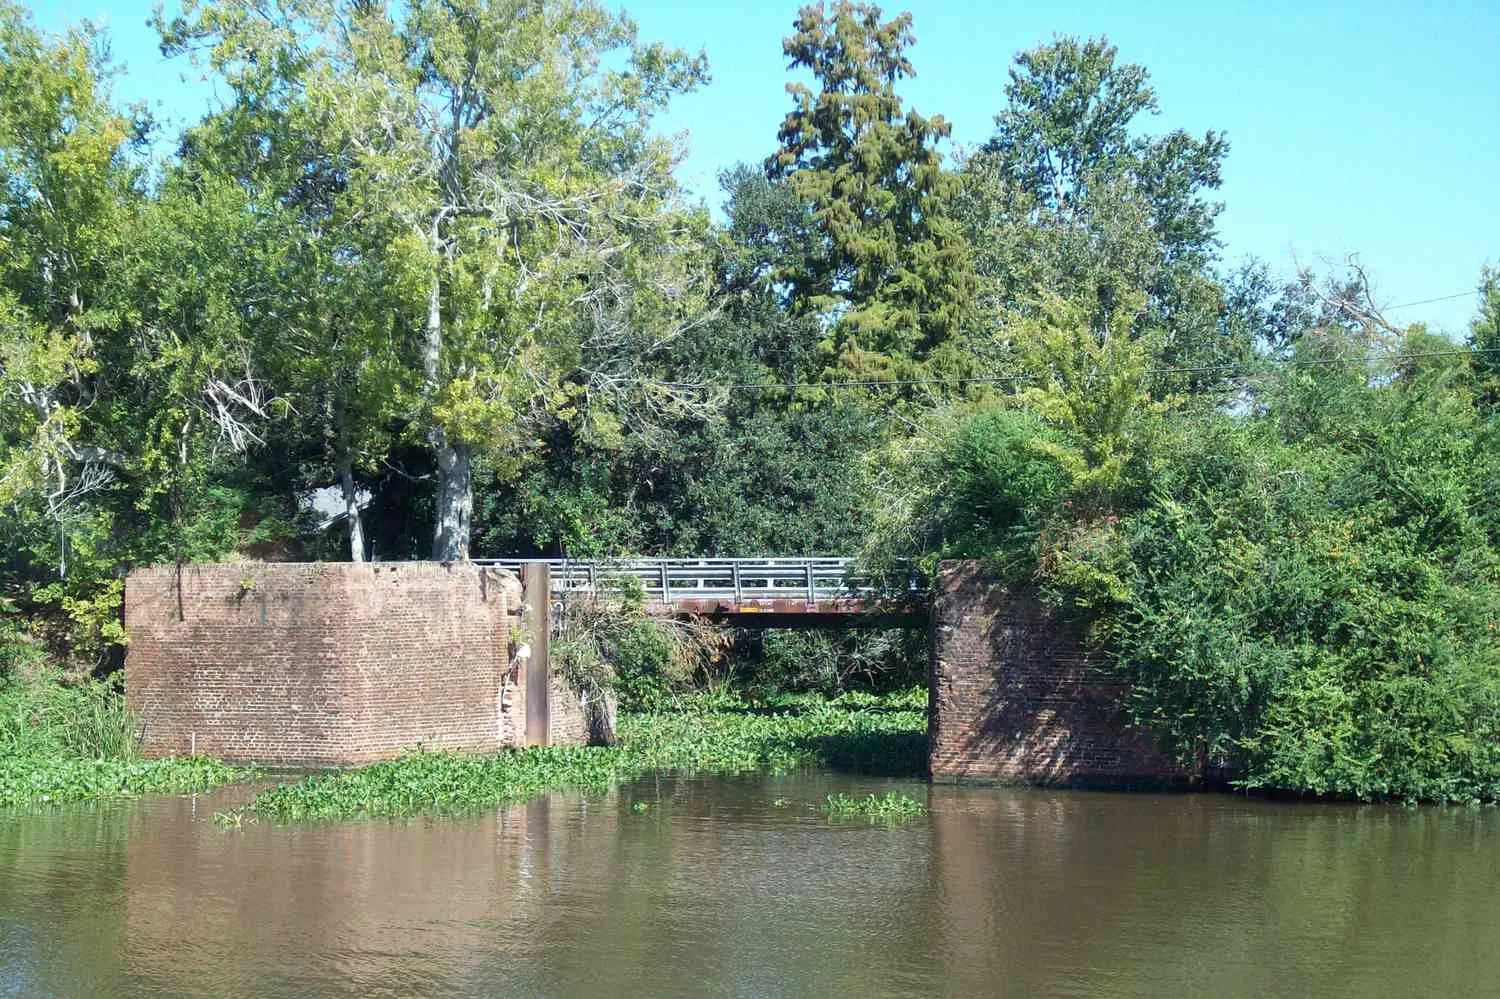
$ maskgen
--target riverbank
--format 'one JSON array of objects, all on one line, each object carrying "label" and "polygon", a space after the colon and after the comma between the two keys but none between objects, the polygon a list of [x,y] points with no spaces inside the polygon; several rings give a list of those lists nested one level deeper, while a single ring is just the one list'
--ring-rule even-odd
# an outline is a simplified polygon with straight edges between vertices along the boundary
[{"label": "riverbank", "polygon": [[782,773],[811,767],[887,776],[920,778],[925,768],[926,693],[919,688],[886,695],[846,694],[832,700],[809,696],[783,697],[766,703],[724,696],[685,698],[673,709],[621,715],[618,745],[610,747],[547,747],[485,755],[437,752],[419,753],[349,771],[316,775],[272,787],[256,796],[242,813],[278,822],[464,813],[510,801],[520,801],[552,790],[603,788],[655,770],[703,773]]}]

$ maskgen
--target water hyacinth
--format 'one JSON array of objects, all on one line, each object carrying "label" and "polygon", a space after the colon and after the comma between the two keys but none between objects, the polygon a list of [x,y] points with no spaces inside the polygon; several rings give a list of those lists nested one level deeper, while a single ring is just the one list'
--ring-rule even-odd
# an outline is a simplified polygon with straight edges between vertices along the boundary
[{"label": "water hyacinth", "polygon": [[235,769],[217,760],[204,757],[182,757],[156,760],[86,759],[55,756],[43,757],[0,754],[0,807],[19,805],[57,803],[115,797],[128,797],[151,793],[183,793],[201,791],[248,776],[247,772]]},{"label": "water hyacinth", "polygon": [[680,710],[622,716],[619,727],[620,744],[612,747],[544,747],[486,755],[439,752],[416,753],[354,770],[312,776],[264,791],[247,806],[255,813],[274,821],[330,820],[357,817],[399,817],[417,814],[459,814],[562,789],[600,789],[654,770],[705,773],[781,773],[820,766],[889,776],[918,777],[924,765],[926,720],[918,693],[904,692],[886,697],[862,696],[848,699],[784,698],[770,705],[686,700]]},{"label": "water hyacinth", "polygon": [[904,794],[896,792],[890,792],[879,796],[870,794],[863,798],[852,797],[843,793],[829,794],[819,809],[831,818],[863,817],[873,820],[899,820],[928,813],[927,807],[920,802]]}]

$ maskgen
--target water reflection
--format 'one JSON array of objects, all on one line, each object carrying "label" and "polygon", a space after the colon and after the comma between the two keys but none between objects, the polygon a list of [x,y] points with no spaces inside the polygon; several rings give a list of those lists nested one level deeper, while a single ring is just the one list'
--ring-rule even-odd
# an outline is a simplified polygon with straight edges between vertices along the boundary
[{"label": "water reflection", "polygon": [[1209,795],[1155,796],[933,789],[933,816],[892,827],[826,823],[812,807],[827,793],[884,791],[891,783],[817,775],[735,780],[647,779],[598,797],[562,795],[465,819],[221,830],[210,815],[247,792],[0,816],[0,994],[45,995],[890,995],[1378,994],[1487,991],[1500,973],[1500,869],[1495,812],[1288,805]]}]

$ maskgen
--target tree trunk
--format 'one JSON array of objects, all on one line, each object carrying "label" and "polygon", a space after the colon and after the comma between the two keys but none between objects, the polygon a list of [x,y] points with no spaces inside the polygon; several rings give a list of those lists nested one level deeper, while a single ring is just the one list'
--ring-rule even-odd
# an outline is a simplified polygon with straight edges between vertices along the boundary
[{"label": "tree trunk", "polygon": [[468,445],[460,444],[448,445],[440,428],[434,433],[439,474],[439,491],[432,559],[440,561],[456,561],[467,560],[472,516],[471,451]]},{"label": "tree trunk", "polygon": [[[472,512],[471,454],[469,445],[450,442],[442,426],[433,425],[428,435],[438,466],[439,493],[437,503],[432,559],[439,561],[467,561]],[[444,247],[441,233],[442,215],[433,222],[430,237],[435,260],[428,296],[428,310],[422,356],[425,386],[429,399],[438,393],[442,371],[442,266]]]},{"label": "tree trunk", "polygon": [[349,532],[350,558],[351,562],[362,562],[366,560],[366,547],[356,487],[352,471],[352,460],[346,455],[341,459],[340,470],[341,484]]}]

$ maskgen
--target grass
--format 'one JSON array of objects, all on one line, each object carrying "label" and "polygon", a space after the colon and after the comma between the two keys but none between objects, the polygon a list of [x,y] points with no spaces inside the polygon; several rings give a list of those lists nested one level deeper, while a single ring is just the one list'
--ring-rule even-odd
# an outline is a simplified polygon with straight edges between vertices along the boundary
[{"label": "grass", "polygon": [[247,807],[258,816],[282,822],[423,814],[460,814],[561,789],[601,789],[648,772],[663,770],[700,773],[781,773],[817,767],[894,776],[920,776],[925,762],[925,696],[916,691],[883,696],[847,695],[830,701],[814,697],[782,697],[768,703],[718,697],[685,699],[678,709],[622,716],[619,726],[620,744],[613,747],[548,747],[486,755],[437,752],[417,753],[355,770],[312,776],[263,791]]},{"label": "grass", "polygon": [[162,793],[200,791],[246,776],[244,772],[203,756],[142,761],[138,756],[134,722],[116,685],[105,680],[63,685],[54,671],[37,670],[28,676],[0,676],[0,807]]},{"label": "grass", "polygon": [[130,759],[136,755],[135,726],[116,683],[96,679],[75,684],[64,684],[55,670],[41,669],[26,677],[0,675],[0,756],[31,757],[66,757],[92,759]]},{"label": "grass", "polygon": [[871,794],[863,798],[852,797],[842,793],[830,794],[819,808],[823,813],[834,818],[864,817],[874,821],[879,820],[894,821],[927,814],[928,810],[922,803],[904,794],[892,792],[879,796]]}]

